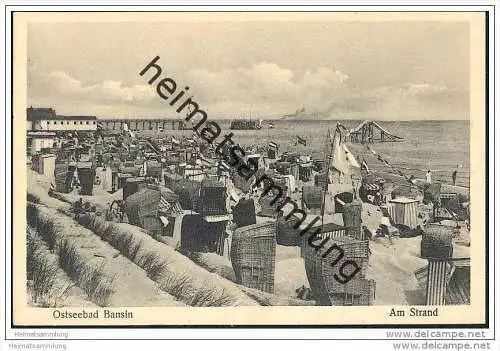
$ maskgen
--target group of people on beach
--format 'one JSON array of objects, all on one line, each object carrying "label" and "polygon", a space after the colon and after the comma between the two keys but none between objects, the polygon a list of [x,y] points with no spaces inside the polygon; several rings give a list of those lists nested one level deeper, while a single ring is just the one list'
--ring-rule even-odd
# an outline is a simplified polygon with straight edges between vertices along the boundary
[{"label": "group of people on beach", "polygon": [[[365,159],[358,156],[358,161],[361,166],[362,171],[365,171],[366,173],[370,173],[370,171],[368,167],[368,165]],[[452,183],[455,187],[457,181],[458,169],[462,167],[462,165],[458,164],[451,174],[452,182]],[[432,170],[428,169],[425,176],[425,182],[429,184],[432,183]],[[407,180],[413,184],[416,184],[417,179],[416,179],[414,175],[411,175]],[[400,175],[404,175],[400,172],[399,173]]]},{"label": "group of people on beach", "polygon": [[[456,185],[456,181],[458,172],[458,165],[456,169],[452,172],[452,181],[454,186]],[[431,170],[428,170],[426,174],[426,182],[430,184],[432,181],[432,175]]]}]

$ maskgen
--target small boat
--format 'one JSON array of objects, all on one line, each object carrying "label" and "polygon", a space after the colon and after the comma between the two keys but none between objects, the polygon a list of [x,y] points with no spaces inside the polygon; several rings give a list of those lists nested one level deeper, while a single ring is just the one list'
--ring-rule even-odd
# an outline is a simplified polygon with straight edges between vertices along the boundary
[{"label": "small boat", "polygon": [[262,128],[262,120],[241,119],[231,120],[230,129],[233,130],[258,130]]}]

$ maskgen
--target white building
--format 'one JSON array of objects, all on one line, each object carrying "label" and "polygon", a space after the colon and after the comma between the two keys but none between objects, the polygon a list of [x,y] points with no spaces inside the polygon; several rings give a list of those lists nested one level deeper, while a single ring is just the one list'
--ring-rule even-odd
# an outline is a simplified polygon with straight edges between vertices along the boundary
[{"label": "white building", "polygon": [[32,169],[37,172],[45,176],[52,181],[54,180],[54,176],[55,166],[56,155],[52,154],[42,154],[33,156],[32,161]]},{"label": "white building", "polygon": [[56,132],[35,131],[28,131],[26,140],[27,144],[28,153],[32,155],[40,152],[44,149],[53,149],[56,135]]},{"label": "white building", "polygon": [[27,131],[46,131],[50,132],[71,131],[97,131],[97,118],[94,116],[68,116],[56,115],[55,109],[49,108],[37,108],[29,107],[27,110]]}]

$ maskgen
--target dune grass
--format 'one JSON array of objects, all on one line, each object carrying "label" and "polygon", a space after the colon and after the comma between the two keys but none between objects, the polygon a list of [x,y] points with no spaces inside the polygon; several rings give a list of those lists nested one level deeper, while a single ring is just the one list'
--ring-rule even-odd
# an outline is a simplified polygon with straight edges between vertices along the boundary
[{"label": "dune grass", "polygon": [[[31,213],[31,222],[42,226],[45,221],[52,221],[54,225],[54,230],[57,234],[57,241],[53,257],[60,269],[64,270],[69,279],[77,283],[80,294],[85,294],[88,301],[103,307],[116,304],[122,298],[126,298],[128,304],[136,302],[131,297],[127,288],[128,284],[135,284],[136,282],[128,280],[131,275],[143,279],[137,282],[140,285],[144,284],[147,289],[144,293],[146,297],[142,300],[144,294],[135,287],[133,293],[138,295],[138,304],[141,300],[145,302],[152,298],[157,303],[163,302],[167,305],[180,305],[171,297],[163,297],[164,294],[158,294],[158,287],[146,278],[146,274],[136,267],[129,267],[133,269],[132,275],[116,269],[125,269],[126,265],[119,265],[123,260],[114,261],[116,251],[110,247],[102,247],[102,254],[93,250],[88,250],[89,247],[93,248],[93,241],[101,247],[98,237],[109,242],[109,229],[107,223],[103,226],[94,216],[80,216],[88,221],[87,225],[99,225],[101,232],[94,238],[85,228],[76,226],[70,228],[66,227],[73,221],[56,214],[54,210],[41,205],[32,204],[28,209]],[[148,269],[150,275],[156,276],[160,275],[163,267],[160,257],[151,257],[142,262]],[[140,241],[136,240],[137,245],[130,244],[130,239],[125,239],[121,249],[128,255],[134,256],[140,253]],[[127,284],[123,286],[121,281],[122,275]],[[85,236],[80,240],[74,239],[79,236]]]},{"label": "dune grass", "polygon": [[61,302],[65,300],[67,295],[70,291],[75,285],[76,284],[70,283],[63,288],[59,290],[44,296],[39,300],[38,299],[37,304],[39,307],[48,308],[55,308],[60,307],[62,306]]},{"label": "dune grass", "polygon": [[30,232],[28,228],[26,231],[26,243],[27,255],[26,259],[27,275],[28,279],[32,279],[32,277],[36,268],[36,261],[35,263],[36,256],[40,248],[40,243],[35,240],[33,235]]},{"label": "dune grass", "polygon": [[72,280],[77,281],[83,269],[83,264],[78,258],[76,252],[76,247],[72,245],[66,240],[60,244],[58,252],[59,264],[63,270],[65,270]]},{"label": "dune grass", "polygon": [[50,251],[53,251],[57,243],[57,230],[53,222],[41,217],[38,209],[35,203],[28,203],[27,208],[27,222],[31,227],[36,228],[37,233],[41,236],[47,245]]},{"label": "dune grass", "polygon": [[26,213],[26,217],[28,225],[32,227],[37,227],[38,222],[39,214],[38,208],[37,208],[35,203],[31,202],[27,202]]},{"label": "dune grass", "polygon": [[65,270],[72,280],[80,282],[81,286],[89,298],[94,302],[100,306],[106,306],[110,296],[114,291],[113,287],[115,282],[115,277],[107,275],[103,272],[103,266],[96,267],[86,264],[77,253],[76,247],[67,240],[62,240],[58,252],[60,266]]},{"label": "dune grass", "polygon": [[28,292],[33,303],[40,307],[44,307],[53,308],[61,306],[60,302],[64,301],[65,297],[74,285],[73,283],[69,283],[65,286],[61,288],[56,288],[56,275],[59,269],[57,262],[49,260],[45,254],[47,253],[47,248],[37,234],[28,229],[27,232],[27,270]]},{"label": "dune grass", "polygon": [[42,221],[38,228],[38,231],[43,238],[45,242],[46,242],[49,249],[49,250],[53,251],[56,245],[57,239],[57,234],[56,229],[53,222],[49,221]]},{"label": "dune grass", "polygon": [[216,290],[208,289],[196,291],[190,298],[188,304],[195,307],[212,307],[233,306],[236,302],[234,298],[230,295],[226,293],[224,289],[220,292]]},{"label": "dune grass", "polygon": [[[121,225],[104,220],[104,218],[91,214],[88,218],[83,216],[78,220],[80,224],[86,227],[110,244],[122,254],[144,270],[149,278],[157,283],[161,290],[191,306],[234,306],[240,301],[228,291],[215,286],[210,281],[205,284],[201,284],[188,274],[168,268],[174,262],[154,249],[151,244],[164,246],[157,241],[149,242],[147,238],[141,238],[140,228],[131,227],[124,227]],[[200,272],[203,268],[200,267]]]},{"label": "dune grass", "polygon": [[139,266],[146,271],[148,277],[154,281],[158,280],[165,272],[169,263],[168,261],[161,257],[157,254],[153,252],[148,252],[141,256],[139,260]]},{"label": "dune grass", "polygon": [[[141,247],[142,240],[136,243],[132,234],[120,236],[116,242],[115,248],[120,251],[121,254],[133,261],[135,261],[138,253]],[[111,226],[106,230],[112,230]]]},{"label": "dune grass", "polygon": [[191,295],[193,291],[192,284],[193,280],[187,273],[182,275],[170,275],[161,281],[160,286],[161,290],[165,291],[177,298],[180,298]]},{"label": "dune grass", "polygon": [[33,301],[36,303],[43,299],[43,297],[48,295],[55,283],[55,278],[58,268],[57,264],[49,262],[43,257],[42,252],[43,248],[41,243],[32,235],[28,233],[27,236],[27,279],[32,283],[29,285],[31,292]]},{"label": "dune grass", "polygon": [[107,275],[103,272],[102,266],[92,268],[89,274],[88,273],[89,278],[84,285],[84,290],[91,300],[95,301],[98,305],[102,306],[106,306],[110,296],[114,291],[113,287],[115,281],[115,277]]},{"label": "dune grass", "polygon": [[187,304],[194,307],[209,307],[232,306],[237,302],[231,295],[227,294],[224,290],[220,291],[217,289],[208,287],[204,288],[195,289],[193,285],[193,278],[185,274],[176,274],[168,270],[169,262],[154,252],[147,252],[139,258],[139,264],[146,272],[149,278],[159,283],[160,289],[181,300]]},{"label": "dune grass", "polygon": [[222,289],[221,291],[212,288],[196,289],[193,288],[193,278],[192,278],[186,274],[180,275],[176,275],[170,274],[169,276],[161,281],[160,288],[175,297],[184,300],[189,306],[198,307],[210,307],[233,306],[236,302],[236,300]]}]

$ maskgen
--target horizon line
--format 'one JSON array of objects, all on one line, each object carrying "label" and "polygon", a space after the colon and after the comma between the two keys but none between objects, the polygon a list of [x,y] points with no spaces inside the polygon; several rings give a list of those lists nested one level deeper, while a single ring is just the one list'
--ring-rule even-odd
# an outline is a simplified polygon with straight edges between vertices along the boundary
[{"label": "horizon line", "polygon": [[[424,121],[470,121],[470,118],[466,119],[387,119],[365,118],[361,117],[357,118],[348,118],[350,117],[342,118],[302,118],[298,119],[276,118],[271,117],[267,118],[251,118],[229,117],[211,117],[212,120],[226,120],[228,121],[241,119],[242,120],[250,120],[277,121],[340,121],[357,120],[362,121],[366,120],[386,122],[401,122]],[[116,117],[97,116],[93,116],[100,120],[111,120],[113,119],[120,120],[175,120],[179,119],[183,120],[183,118],[173,117],[154,117],[150,116],[126,117],[114,116]]]},{"label": "horizon line", "polygon": [[[369,120],[383,122],[401,122],[424,121],[471,121],[470,117],[463,119],[430,119],[424,118],[402,119],[382,119],[363,117],[341,117],[343,116],[327,118],[329,117],[313,118],[297,118],[293,116],[259,117],[247,117],[243,116],[227,117],[215,117],[211,116],[210,118],[217,121],[224,120],[239,120],[237,119],[246,120],[281,121],[351,121],[351,120],[355,121],[360,120],[360,121]],[[90,117],[94,117],[99,120],[110,120],[114,119],[121,120],[171,120],[184,119],[177,117],[151,116],[104,116],[76,114],[56,114],[56,117],[75,116]],[[31,105],[29,107],[36,109],[39,108],[52,108],[55,112],[57,109],[53,107],[35,107]]]}]

